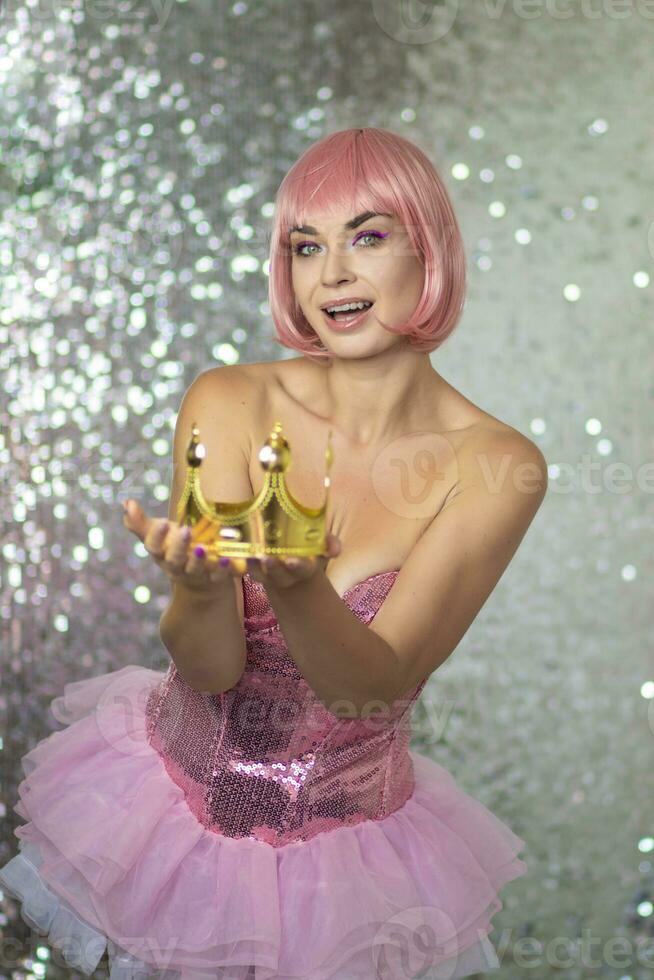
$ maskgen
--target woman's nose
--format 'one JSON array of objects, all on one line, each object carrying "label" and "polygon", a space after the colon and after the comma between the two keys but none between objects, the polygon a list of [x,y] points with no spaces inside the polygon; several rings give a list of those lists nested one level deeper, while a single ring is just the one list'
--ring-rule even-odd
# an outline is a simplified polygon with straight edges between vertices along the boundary
[{"label": "woman's nose", "polygon": [[330,252],[323,260],[321,271],[323,282],[327,284],[345,282],[349,281],[353,278],[352,271],[352,259],[349,255]]}]

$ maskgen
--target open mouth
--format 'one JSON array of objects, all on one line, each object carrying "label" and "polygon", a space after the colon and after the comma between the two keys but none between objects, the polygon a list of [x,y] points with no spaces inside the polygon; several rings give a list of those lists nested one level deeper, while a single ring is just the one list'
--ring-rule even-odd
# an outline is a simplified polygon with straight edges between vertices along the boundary
[{"label": "open mouth", "polygon": [[371,309],[374,304],[371,302],[360,308],[334,313],[323,308],[323,311],[332,321],[337,322],[348,323],[352,322],[360,317]]}]

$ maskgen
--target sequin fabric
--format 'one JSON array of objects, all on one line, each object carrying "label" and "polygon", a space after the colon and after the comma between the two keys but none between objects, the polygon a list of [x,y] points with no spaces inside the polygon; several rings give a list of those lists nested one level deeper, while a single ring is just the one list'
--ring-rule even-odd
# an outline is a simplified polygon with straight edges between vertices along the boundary
[{"label": "sequin fabric", "polygon": [[[234,838],[250,837],[277,846],[308,840],[322,832],[388,816],[408,799],[414,789],[414,775],[409,753],[412,708],[426,681],[367,719],[340,718],[325,707],[303,677],[289,652],[263,584],[246,575],[242,576],[247,657],[245,669],[237,685],[218,696],[193,690],[181,677],[172,663],[160,684],[151,692],[146,708],[149,742],[161,757],[171,778],[183,791],[190,809],[206,829]],[[378,611],[399,572],[395,570],[375,574],[344,593],[343,601],[368,626]]]}]

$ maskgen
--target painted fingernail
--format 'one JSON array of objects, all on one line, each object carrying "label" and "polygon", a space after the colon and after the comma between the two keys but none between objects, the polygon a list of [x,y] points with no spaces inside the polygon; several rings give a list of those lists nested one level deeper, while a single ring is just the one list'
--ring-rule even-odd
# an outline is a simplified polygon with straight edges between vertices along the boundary
[{"label": "painted fingernail", "polygon": [[230,561],[229,557],[223,556],[220,559],[219,564],[224,567],[225,566],[229,565]]},{"label": "painted fingernail", "polygon": [[205,556],[206,552],[203,546],[199,545],[197,545],[194,550],[194,553],[196,556],[201,558]]},{"label": "painted fingernail", "polygon": [[191,529],[191,528],[187,526],[183,528],[182,534],[183,540],[187,542],[190,540],[192,534]]},{"label": "painted fingernail", "polygon": [[169,530],[169,525],[168,521],[163,521],[160,526],[160,532]]}]

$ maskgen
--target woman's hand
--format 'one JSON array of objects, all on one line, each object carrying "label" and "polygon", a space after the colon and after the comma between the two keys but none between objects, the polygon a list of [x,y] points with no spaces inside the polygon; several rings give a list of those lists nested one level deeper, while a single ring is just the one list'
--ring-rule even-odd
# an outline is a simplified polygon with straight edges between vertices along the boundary
[{"label": "woman's hand", "polygon": [[275,588],[288,588],[299,582],[305,581],[311,578],[318,572],[324,572],[328,561],[340,554],[341,546],[340,541],[336,535],[330,533],[327,537],[327,554],[307,557],[292,557],[286,558],[271,556],[265,556],[260,559],[247,559],[247,571],[251,578]]},{"label": "woman's hand", "polygon": [[246,570],[245,559],[210,559],[203,547],[193,548],[190,543],[191,529],[168,520],[148,517],[136,500],[127,500],[124,505],[124,526],[138,537],[157,565],[164,570],[172,581],[199,595],[210,597],[223,590],[223,583],[231,578],[242,576]]}]

